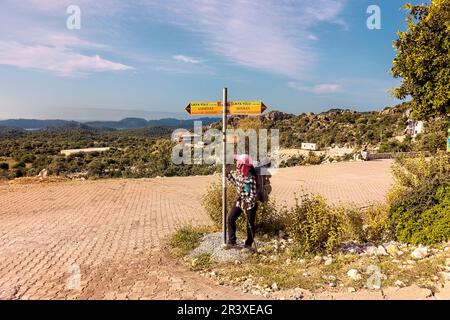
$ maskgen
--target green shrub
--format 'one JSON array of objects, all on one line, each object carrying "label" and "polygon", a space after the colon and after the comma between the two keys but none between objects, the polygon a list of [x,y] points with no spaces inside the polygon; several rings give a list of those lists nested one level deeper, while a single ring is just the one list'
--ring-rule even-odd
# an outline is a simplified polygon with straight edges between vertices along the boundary
[{"label": "green shrub", "polygon": [[310,253],[331,252],[343,242],[350,240],[361,240],[362,230],[362,221],[353,211],[349,213],[346,209],[338,207],[334,207],[327,204],[325,199],[320,196],[314,196],[306,195],[302,197],[301,201],[297,200],[295,205],[290,209],[285,209],[283,216],[286,218],[286,228],[289,236],[293,238],[297,245],[300,253]]},{"label": "green shrub", "polygon": [[426,159],[423,155],[417,159],[399,159],[393,169],[395,184],[388,197],[392,226],[398,239],[405,242],[416,244],[420,243],[425,244],[431,244],[450,239],[450,229],[446,227],[449,221],[448,186],[450,186],[450,157],[443,152],[439,152],[436,156],[430,159]]},{"label": "green shrub", "polygon": [[171,246],[180,250],[180,253],[184,255],[196,248],[199,244],[202,237],[205,231],[201,229],[195,228],[189,225],[186,225],[179,228],[172,236],[170,240],[170,244]]},{"label": "green shrub", "polygon": [[364,236],[365,240],[374,243],[380,243],[387,240],[391,237],[390,230],[390,225],[389,208],[386,206],[379,205],[377,206],[372,206],[368,208],[365,211],[363,215],[364,225]]}]

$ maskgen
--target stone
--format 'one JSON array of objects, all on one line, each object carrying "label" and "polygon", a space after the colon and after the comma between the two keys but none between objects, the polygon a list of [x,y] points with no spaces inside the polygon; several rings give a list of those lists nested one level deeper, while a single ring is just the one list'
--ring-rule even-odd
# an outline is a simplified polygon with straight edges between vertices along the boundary
[{"label": "stone", "polygon": [[293,293],[292,295],[293,299],[298,300],[302,299],[304,297],[302,289],[298,288],[295,288]]},{"label": "stone", "polygon": [[354,269],[350,269],[347,273],[347,276],[351,279],[355,281],[361,280],[362,278],[362,277],[358,270]]},{"label": "stone", "polygon": [[389,244],[386,248],[387,253],[394,257],[398,255],[399,250],[397,246],[398,245],[393,244]]},{"label": "stone", "polygon": [[331,258],[327,258],[325,261],[324,265],[327,266],[331,265],[333,263],[333,259]]},{"label": "stone", "polygon": [[330,284],[329,282],[329,287],[333,287],[332,288],[336,287],[336,283],[332,282]]},{"label": "stone", "polygon": [[385,248],[381,245],[377,247],[376,254],[378,256],[387,256],[388,254]]},{"label": "stone", "polygon": [[374,256],[377,255],[378,249],[378,248],[374,246],[370,246],[366,248],[365,253],[370,256]]},{"label": "stone", "polygon": [[394,284],[395,286],[400,287],[404,287],[405,285],[402,281],[398,280],[396,280]]},{"label": "stone", "polygon": [[323,260],[322,256],[318,256],[318,255],[314,257],[314,261],[318,262],[322,262],[322,258]]},{"label": "stone", "polygon": [[429,254],[428,249],[427,247],[418,247],[411,253],[411,257],[414,259],[419,260],[426,258]]},{"label": "stone", "polygon": [[447,258],[445,261],[445,266],[450,266],[450,258]]},{"label": "stone", "polygon": [[46,179],[48,176],[48,171],[47,169],[43,169],[39,172],[38,177],[41,179]]},{"label": "stone", "polygon": [[278,291],[278,287],[277,283],[274,282],[271,286],[271,289],[275,291]]},{"label": "stone", "polygon": [[346,290],[350,293],[352,293],[356,292],[356,289],[354,287],[350,287]]},{"label": "stone", "polygon": [[439,273],[446,281],[450,281],[450,272],[441,272]]}]

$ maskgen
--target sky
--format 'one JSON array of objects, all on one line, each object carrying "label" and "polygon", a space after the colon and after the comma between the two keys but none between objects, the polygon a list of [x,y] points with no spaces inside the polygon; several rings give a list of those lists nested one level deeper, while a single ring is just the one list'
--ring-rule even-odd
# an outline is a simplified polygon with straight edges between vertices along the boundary
[{"label": "sky", "polygon": [[[392,46],[397,30],[404,30],[406,14],[402,7],[406,0],[193,0],[96,0],[0,0],[0,119],[19,118],[87,120],[115,120],[134,116],[152,119],[171,116],[180,118],[185,117],[184,108],[190,101],[221,101],[222,88],[227,86],[230,100],[263,100],[269,109],[299,114],[303,112],[320,112],[333,108],[348,108],[360,111],[379,110],[400,102],[390,97],[388,90],[401,81],[392,77],[390,71],[395,52]],[[373,12],[367,13],[369,5],[378,5],[381,15],[381,29],[369,29],[366,22]],[[71,4],[80,9],[80,16],[73,16]],[[73,23],[80,21],[79,28],[73,28]],[[416,4],[424,1],[409,0]]]}]

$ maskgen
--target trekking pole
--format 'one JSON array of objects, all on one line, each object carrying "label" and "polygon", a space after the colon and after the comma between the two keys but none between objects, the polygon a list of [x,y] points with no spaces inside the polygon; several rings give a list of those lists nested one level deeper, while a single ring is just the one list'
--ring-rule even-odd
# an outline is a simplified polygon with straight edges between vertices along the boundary
[{"label": "trekking pole", "polygon": [[257,250],[256,239],[255,239],[252,227],[251,227],[248,211],[246,211],[247,219],[248,228],[249,228],[253,241],[253,245],[254,245],[256,252]]}]

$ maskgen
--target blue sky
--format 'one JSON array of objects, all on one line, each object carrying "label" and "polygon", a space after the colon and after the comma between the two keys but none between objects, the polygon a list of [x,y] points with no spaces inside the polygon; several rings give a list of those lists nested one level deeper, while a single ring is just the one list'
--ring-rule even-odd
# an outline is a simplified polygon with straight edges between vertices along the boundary
[{"label": "blue sky", "polygon": [[[389,73],[394,53],[392,43],[396,38],[396,31],[405,29],[405,13],[401,8],[406,1],[398,0],[243,0],[239,1],[199,0],[134,0],[129,1],[111,0],[90,1],[86,0],[0,0],[0,118],[58,118],[80,120],[100,119],[109,120],[132,116],[151,118],[170,116],[183,117],[183,108],[191,100],[220,100],[222,87],[228,86],[230,99],[263,100],[271,110],[280,110],[297,114],[304,112],[320,112],[337,106],[359,110],[378,110],[399,102],[390,98],[387,90],[399,83]],[[73,3],[81,8],[81,30],[70,30],[66,27],[67,7]],[[369,30],[365,24],[369,15],[366,11],[369,5],[378,5],[381,10],[381,30]]]}]

